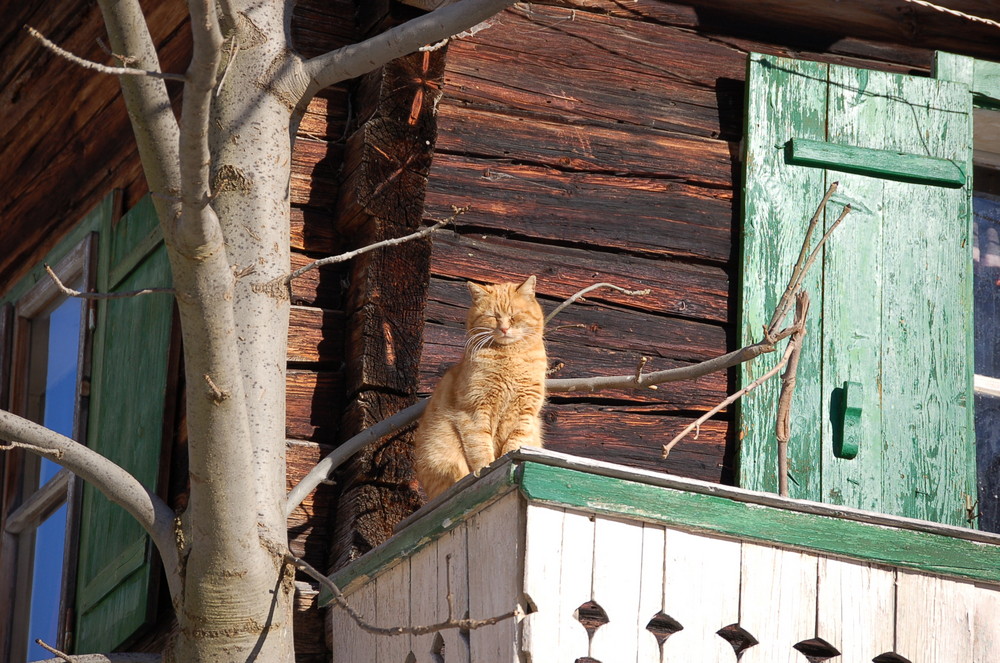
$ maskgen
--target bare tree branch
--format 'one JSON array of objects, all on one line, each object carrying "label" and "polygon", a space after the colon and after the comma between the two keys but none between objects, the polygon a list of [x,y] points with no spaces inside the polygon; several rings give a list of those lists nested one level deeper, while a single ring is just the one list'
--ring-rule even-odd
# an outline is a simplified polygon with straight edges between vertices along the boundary
[{"label": "bare tree branch", "polygon": [[311,82],[304,98],[309,99],[319,91],[333,84],[359,76],[379,67],[394,59],[411,53],[423,46],[437,42],[472,28],[512,4],[515,0],[462,0],[409,21],[369,39],[313,58],[304,63],[304,69]]},{"label": "bare tree branch", "polygon": [[166,73],[154,70],[137,69],[123,66],[119,67],[103,65],[80,57],[58,46],[33,27],[25,25],[26,31],[49,51],[83,68],[105,74],[124,76],[147,76],[164,80],[185,81],[185,76],[178,74]]},{"label": "bare tree branch", "polygon": [[178,554],[174,539],[174,513],[162,499],[144,486],[132,475],[108,459],[82,444],[22,417],[0,409],[0,437],[50,459],[91,483],[111,501],[123,507],[149,533],[163,560],[172,597],[179,591]]},{"label": "bare tree branch", "polygon": [[168,294],[173,295],[175,291],[171,288],[150,288],[134,291],[111,293],[83,292],[67,287],[59,278],[49,265],[45,263],[44,268],[62,294],[66,296],[71,297],[93,300],[102,300],[127,298],[149,294]]},{"label": "bare tree branch", "polygon": [[612,289],[631,296],[642,296],[650,294],[650,289],[636,290],[630,290],[608,283],[601,282],[591,285],[579,291],[563,302],[545,317],[544,321],[546,324],[560,312],[575,302],[581,300],[587,294],[595,290],[603,288]]},{"label": "bare tree branch", "polygon": [[453,207],[453,213],[449,218],[438,220],[431,226],[426,227],[407,235],[381,241],[344,253],[319,259],[300,268],[291,273],[286,279],[286,283],[290,283],[294,279],[313,269],[350,260],[358,256],[376,249],[394,246],[425,237],[438,230],[445,225],[453,222],[460,215],[467,211],[469,207]]},{"label": "bare tree branch", "polygon": [[36,639],[36,643],[57,656],[57,658],[46,659],[32,662],[36,663],[153,663],[161,663],[162,659],[161,654],[139,653],[121,653],[68,655],[48,645],[42,641]]},{"label": "bare tree branch", "polygon": [[779,362],[773,368],[763,375],[738,391],[732,394],[687,426],[667,444],[663,446],[662,458],[667,458],[672,448],[693,430],[700,429],[701,424],[722,410],[727,406],[758,387],[776,374],[786,365],[793,349],[790,342]]},{"label": "bare tree branch", "polygon": [[[165,83],[161,78],[126,76],[119,79],[139,151],[144,173],[151,190],[174,196],[180,195],[180,176],[178,154],[178,124],[174,115]],[[98,0],[113,51],[125,57],[138,68],[153,71],[161,71],[157,53],[138,0]],[[165,234],[169,229],[163,222],[174,217],[179,208],[179,201],[170,202],[164,197],[153,197]]]},{"label": "bare tree branch", "polygon": [[422,635],[450,629],[472,630],[495,624],[505,620],[517,617],[520,613],[519,608],[501,615],[483,619],[455,619],[453,615],[452,601],[450,588],[448,592],[449,618],[445,621],[430,625],[381,627],[370,624],[351,606],[335,583],[315,568],[303,560],[290,554],[285,554],[286,561],[318,581],[333,594],[335,603],[346,611],[355,623],[364,631],[378,635],[390,636],[399,635]]},{"label": "bare tree branch", "polygon": [[791,434],[791,405],[797,377],[797,369],[806,331],[805,319],[809,309],[809,296],[807,291],[798,292],[796,300],[796,329],[789,341],[791,352],[784,375],[783,373],[776,420],[776,437],[778,445],[778,460],[779,494],[788,497],[788,444]]}]

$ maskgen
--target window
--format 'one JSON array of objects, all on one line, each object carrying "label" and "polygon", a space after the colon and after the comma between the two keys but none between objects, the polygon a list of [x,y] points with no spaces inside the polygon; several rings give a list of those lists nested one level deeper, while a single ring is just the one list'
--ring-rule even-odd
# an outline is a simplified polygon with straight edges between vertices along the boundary
[{"label": "window", "polygon": [[[39,638],[52,646],[63,647],[66,643],[68,607],[72,602],[75,547],[74,527],[78,486],[72,475],[53,462],[27,452],[13,453],[6,476],[15,498],[5,520],[2,556],[14,573],[0,579],[5,595],[14,597],[10,604],[10,635],[6,644],[9,660],[16,662],[50,657],[49,653],[34,642]],[[81,299],[66,298],[46,276],[27,291],[13,305],[9,408],[16,412],[72,438],[80,440],[84,433],[86,399],[82,387],[88,374],[89,308]],[[65,256],[53,270],[67,286],[80,289],[92,286],[93,272],[91,268],[92,240],[88,237]]]},{"label": "window", "polygon": [[[167,467],[163,441],[174,431],[172,405],[179,353],[173,328],[173,297],[163,294],[92,301],[63,297],[39,265],[0,297],[0,350],[0,404],[70,436],[116,462],[151,489],[163,484],[160,468]],[[0,495],[0,596],[14,596],[14,601],[0,600],[0,660],[17,663],[51,656],[32,644],[36,637],[72,653],[105,652],[127,645],[155,616],[159,569],[153,548],[141,527],[122,509],[57,465],[22,450],[1,453],[3,483]],[[79,224],[45,260],[69,287],[115,293],[170,285],[169,267],[152,203],[148,196],[120,219],[113,214],[119,197],[111,195]]]},{"label": "window", "polygon": [[[977,493],[972,398],[972,251],[970,195],[972,100],[968,85],[957,82],[752,54],[749,62],[745,169],[741,341],[755,339],[787,281],[808,219],[831,182],[841,184],[826,213],[829,224],[848,202],[854,209],[832,240],[806,286],[813,297],[793,408],[793,437],[788,448],[790,496],[963,526],[975,525],[970,509]],[[740,406],[740,480],[745,487],[776,492],[776,456],[773,433],[778,384],[752,393]],[[860,387],[859,452],[846,454],[837,442],[845,424],[845,393],[847,382]],[[768,359],[741,369],[744,384],[767,369]],[[819,158],[799,160],[798,144],[821,148]]]},{"label": "window", "polygon": [[975,400],[979,490],[978,507],[981,528],[1000,533],[1000,330],[1000,221],[1000,112],[983,108],[975,111],[974,128],[975,144],[973,244],[975,343]]}]

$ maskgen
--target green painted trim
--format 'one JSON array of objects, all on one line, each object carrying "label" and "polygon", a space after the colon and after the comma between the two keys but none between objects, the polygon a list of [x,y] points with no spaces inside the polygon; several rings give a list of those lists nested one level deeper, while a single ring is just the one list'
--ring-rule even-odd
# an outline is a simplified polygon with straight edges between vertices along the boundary
[{"label": "green painted trim", "polygon": [[522,465],[519,481],[521,489],[530,501],[579,509],[596,513],[654,522],[676,527],[798,549],[814,553],[844,557],[938,574],[1000,583],[1000,546],[928,532],[903,529],[743,502],[723,497],[697,493],[530,462]]},{"label": "green painted trim", "polygon": [[794,165],[814,167],[898,181],[952,188],[960,188],[966,184],[967,176],[963,166],[947,159],[883,150],[872,149],[799,138],[794,138],[787,143],[787,162]]},{"label": "green painted trim", "polygon": [[980,107],[993,108],[1000,106],[1000,63],[977,59],[972,57],[938,51],[934,53],[933,76],[938,79],[962,83],[968,86],[973,95],[975,104]]},{"label": "green painted trim", "polygon": [[[452,489],[451,498],[443,501],[425,515],[405,526],[387,541],[328,577],[343,591],[348,592],[360,582],[364,582],[415,553],[480,510],[511,491],[516,482],[515,475],[517,466],[505,459],[502,464],[485,476],[477,479],[471,476]],[[323,587],[318,598],[320,607],[327,607],[332,601],[332,593]]]},{"label": "green painted trim", "polygon": [[134,542],[126,548],[101,572],[84,585],[79,586],[78,591],[83,598],[78,605],[78,610],[84,612],[88,611],[107,596],[115,587],[132,574],[143,567],[146,562],[148,538],[144,538]]}]

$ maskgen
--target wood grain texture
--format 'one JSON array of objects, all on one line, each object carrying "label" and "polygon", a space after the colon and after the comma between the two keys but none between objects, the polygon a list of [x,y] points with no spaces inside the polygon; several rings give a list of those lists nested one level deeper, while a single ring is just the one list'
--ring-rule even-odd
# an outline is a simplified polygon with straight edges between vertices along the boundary
[{"label": "wood grain texture", "polygon": [[814,638],[816,623],[816,586],[817,558],[803,553],[765,546],[743,543],[742,548],[742,568],[740,586],[740,626],[753,635],[759,643],[745,651],[739,661],[745,663],[801,663],[802,655],[794,649],[794,644]]},{"label": "wood grain texture", "polygon": [[[468,523],[469,614],[472,619],[484,619],[513,611],[520,601],[524,548],[524,508],[519,493],[513,492],[472,517]],[[516,619],[507,619],[492,625],[470,631],[470,661],[495,661],[499,663],[518,663],[517,638],[518,625]]]},{"label": "wood grain texture", "polygon": [[681,175],[671,179],[627,174],[582,172],[547,164],[518,163],[505,157],[448,154],[439,150],[433,162],[424,213],[437,219],[451,215],[452,206],[470,207],[458,220],[459,227],[483,228],[494,234],[511,234],[599,251],[598,250],[698,258],[719,262],[727,260],[731,254],[732,190],[699,186],[685,181]]},{"label": "wood grain texture", "polygon": [[[663,663],[678,663],[695,660],[702,661],[735,662],[736,656],[731,645],[717,634],[723,627],[740,622],[740,587],[742,547],[739,542],[694,534],[667,528],[665,536],[664,582],[662,592],[662,611],[683,626],[682,630],[669,636],[663,646]],[[698,601],[690,601],[690,596],[698,596]]]},{"label": "wood grain texture", "polygon": [[975,618],[975,586],[971,583],[959,583],[933,576],[899,571],[896,580],[896,639],[894,652],[916,663],[949,660],[973,661],[973,633],[972,628]]},{"label": "wood grain texture", "polygon": [[820,557],[818,563],[816,635],[837,649],[845,660],[869,660],[880,654],[893,650],[896,606],[896,573],[892,570],[867,564]]},{"label": "wood grain texture", "polygon": [[639,606],[639,586],[642,579],[642,526],[638,523],[598,517],[595,522],[593,591],[592,598],[607,614],[608,622],[597,628],[591,639],[590,656],[602,661],[621,660],[634,660],[638,652],[639,626],[636,619]]},{"label": "wood grain texture", "polygon": [[[558,661],[564,649],[560,644],[563,627],[570,617],[560,612],[560,596],[562,589],[560,578],[563,557],[562,532],[565,513],[561,508],[537,507],[527,507],[526,517],[523,590],[529,612],[522,621],[521,650],[534,660]],[[567,651],[564,658],[573,655],[573,651]],[[570,649],[568,642],[566,649]]]}]

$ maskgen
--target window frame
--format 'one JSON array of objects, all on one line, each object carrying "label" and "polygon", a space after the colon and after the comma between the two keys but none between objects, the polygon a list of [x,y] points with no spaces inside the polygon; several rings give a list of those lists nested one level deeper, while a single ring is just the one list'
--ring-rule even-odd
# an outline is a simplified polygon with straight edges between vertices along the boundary
[{"label": "window frame", "polygon": [[[4,511],[0,516],[0,561],[0,595],[14,597],[0,607],[0,652],[9,660],[25,660],[29,647],[26,637],[29,626],[32,574],[34,559],[35,529],[64,503],[67,507],[65,543],[62,562],[63,570],[59,600],[58,639],[52,646],[64,648],[71,635],[73,621],[71,614],[74,599],[81,486],[81,480],[64,468],[42,486],[35,485],[42,458],[23,449],[8,450],[3,467]],[[3,380],[0,389],[0,405],[24,416],[31,414],[29,400],[29,359],[32,349],[32,321],[48,314],[68,298],[45,273],[35,275],[35,283],[8,304],[0,339],[4,342]],[[92,302],[83,299],[77,353],[77,377],[74,392],[73,439],[85,440],[88,409],[91,347],[95,311]],[[76,242],[52,269],[61,281],[89,290],[96,282],[97,234],[88,232],[83,239],[73,236],[66,243]]]}]

